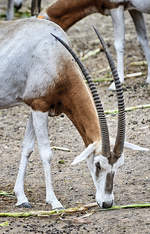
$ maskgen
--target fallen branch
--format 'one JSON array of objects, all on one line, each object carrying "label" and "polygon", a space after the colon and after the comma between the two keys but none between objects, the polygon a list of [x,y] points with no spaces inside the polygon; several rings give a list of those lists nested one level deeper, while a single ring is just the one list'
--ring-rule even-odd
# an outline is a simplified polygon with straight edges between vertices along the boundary
[{"label": "fallen branch", "polygon": [[125,79],[132,78],[134,78],[139,77],[144,75],[146,74],[142,72],[138,72],[136,73],[132,73],[125,75]]},{"label": "fallen branch", "polygon": [[111,70],[109,66],[107,66],[107,67],[102,69],[102,70],[99,71],[99,73],[110,72],[111,72]]},{"label": "fallen branch", "polygon": [[70,152],[70,149],[62,147],[52,146],[51,149],[64,151],[69,152]]},{"label": "fallen branch", "polygon": [[[146,75],[146,73],[142,72],[136,72],[138,73],[133,73],[127,74],[125,75],[125,79],[134,78],[140,77]],[[113,78],[112,77],[108,78],[108,75],[105,76],[101,78],[95,79],[94,78],[94,82],[101,82],[99,83],[104,82],[108,82],[113,81]]]},{"label": "fallen branch", "polygon": [[94,56],[100,52],[100,48],[97,48],[97,49],[90,51],[80,59],[83,61],[87,59],[92,56]]},{"label": "fallen branch", "polygon": [[103,77],[101,78],[92,80],[96,83],[100,83],[113,81],[113,78],[109,78],[105,77],[107,78]]},{"label": "fallen branch", "polygon": [[6,197],[10,196],[8,197],[14,197],[14,196],[13,192],[9,192],[3,191],[0,190],[0,196],[8,196]]},{"label": "fallen branch", "polygon": [[0,223],[0,227],[9,226],[9,224],[7,220],[6,222]]},{"label": "fallen branch", "polygon": [[131,66],[147,66],[147,62],[145,61],[139,61],[137,62],[132,62],[128,65]]},{"label": "fallen branch", "polygon": [[[146,104],[144,105],[140,105],[126,108],[125,111],[126,112],[132,111],[140,109],[146,109],[150,108],[150,104]],[[107,110],[106,109],[105,114],[117,114],[118,112],[118,110],[116,109],[114,110]]]},{"label": "fallen branch", "polygon": [[65,218],[60,217],[60,220],[64,221],[63,222],[71,224],[71,223],[76,224],[89,224],[92,222],[89,220],[88,219],[92,214],[93,216],[93,212],[91,213],[87,213],[79,217],[73,216]]},{"label": "fallen branch", "polygon": [[[38,211],[22,212],[16,212],[0,213],[0,217],[12,217],[16,218],[23,217],[31,217],[29,216],[35,217],[52,216],[54,216],[59,215],[57,216],[64,214],[74,214],[72,213],[87,211],[89,208],[86,206],[82,206],[84,207],[78,207],[65,209],[59,210],[43,211]],[[93,207],[96,206],[97,204],[95,205],[95,203]]]},{"label": "fallen branch", "polygon": [[[0,217],[12,217],[16,218],[23,217],[31,217],[29,216],[35,217],[52,216],[56,215],[59,216],[63,214],[73,214],[73,213],[86,211],[90,208],[98,206],[97,205],[97,203],[92,203],[90,204],[78,207],[71,208],[59,210],[43,211],[39,211],[21,212],[16,212],[0,213]],[[140,208],[148,208],[150,207],[150,203],[144,203],[140,204],[133,204],[118,206],[114,206],[110,208],[106,209],[99,209],[99,211],[117,210],[123,209]]]}]

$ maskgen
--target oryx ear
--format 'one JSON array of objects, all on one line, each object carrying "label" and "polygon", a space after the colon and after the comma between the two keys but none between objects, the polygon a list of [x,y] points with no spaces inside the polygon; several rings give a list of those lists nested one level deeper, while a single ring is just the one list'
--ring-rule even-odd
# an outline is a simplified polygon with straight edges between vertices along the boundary
[{"label": "oryx ear", "polygon": [[138,145],[133,144],[125,141],[124,146],[125,147],[133,150],[142,151],[149,151],[149,149],[147,148],[142,147]]},{"label": "oryx ear", "polygon": [[71,164],[71,165],[75,165],[80,162],[86,159],[95,151],[96,147],[96,142],[94,142],[94,143],[89,145],[81,154],[77,156]]},{"label": "oryx ear", "polygon": [[[126,141],[124,143],[124,147],[130,149],[140,151],[149,151],[149,149],[147,148],[142,147],[138,145],[133,144]],[[114,138],[110,138],[110,144],[113,145],[115,144],[115,139]]]}]

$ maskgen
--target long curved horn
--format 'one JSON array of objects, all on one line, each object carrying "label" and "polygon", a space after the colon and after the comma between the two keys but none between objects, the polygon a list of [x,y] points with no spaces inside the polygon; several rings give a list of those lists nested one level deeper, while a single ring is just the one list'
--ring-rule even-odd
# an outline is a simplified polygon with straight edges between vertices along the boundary
[{"label": "long curved horn", "polygon": [[125,138],[125,107],[124,103],[123,92],[121,84],[119,78],[115,65],[112,58],[104,41],[98,32],[96,28],[94,28],[94,30],[96,33],[103,47],[107,58],[111,69],[115,84],[117,94],[118,104],[118,124],[117,135],[115,144],[114,149],[113,151],[116,157],[120,157],[123,151]]},{"label": "long curved horn", "polygon": [[92,79],[87,71],[84,66],[76,55],[72,50],[65,42],[55,35],[51,33],[57,40],[63,44],[63,45],[71,54],[72,55],[79,66],[84,76],[87,81],[89,87],[91,91],[94,101],[97,111],[99,119],[101,129],[102,143],[102,152],[103,156],[108,157],[110,156],[110,144],[108,128],[106,119],[101,101],[98,94],[96,87]]}]

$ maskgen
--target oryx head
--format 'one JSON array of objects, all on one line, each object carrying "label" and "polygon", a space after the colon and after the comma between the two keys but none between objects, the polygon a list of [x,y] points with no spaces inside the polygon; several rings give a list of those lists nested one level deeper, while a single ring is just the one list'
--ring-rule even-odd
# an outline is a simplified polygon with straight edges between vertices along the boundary
[{"label": "oryx head", "polygon": [[101,142],[94,142],[89,145],[80,155],[76,157],[72,164],[72,166],[84,160],[87,160],[88,167],[92,176],[96,189],[96,200],[99,206],[104,208],[108,208],[112,206],[114,201],[113,188],[113,182],[115,174],[117,170],[124,162],[123,153],[125,134],[125,109],[124,105],[123,92],[115,66],[107,48],[103,40],[95,28],[94,29],[97,35],[102,44],[108,60],[113,76],[116,88],[118,103],[118,127],[116,141],[113,150],[110,149],[110,142],[109,135],[106,118],[104,112],[101,102],[94,83],[89,75],[87,71],[81,62],[70,48],[69,46],[65,44],[62,40],[54,35],[70,52],[75,59],[84,75],[92,94],[94,100],[98,115],[100,124],[101,134]]},{"label": "oryx head", "polygon": [[103,208],[110,208],[113,204],[114,199],[113,190],[113,185],[114,177],[118,168],[123,165],[124,161],[124,157],[122,153],[120,157],[116,157],[116,155],[112,152],[110,152],[110,156],[108,157],[104,156],[104,155],[101,148],[101,142],[93,142],[95,143],[89,145],[80,155],[76,157],[72,164],[73,165],[74,165],[84,160],[86,160],[95,186],[96,188],[96,200],[99,206]]}]

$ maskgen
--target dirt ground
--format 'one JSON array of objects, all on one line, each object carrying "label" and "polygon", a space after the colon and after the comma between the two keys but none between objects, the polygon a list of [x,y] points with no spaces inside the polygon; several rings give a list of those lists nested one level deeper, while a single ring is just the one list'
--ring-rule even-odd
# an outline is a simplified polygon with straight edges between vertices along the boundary
[{"label": "dirt ground", "polygon": [[[83,224],[77,218],[85,216],[85,212],[67,216],[48,218],[50,217],[36,218],[8,218],[0,217],[0,223],[8,221],[8,225],[0,228],[0,233],[61,233],[66,233],[70,234],[81,233],[103,233],[120,234],[124,233],[133,234],[150,234],[150,209],[132,209],[108,211],[102,211],[97,207],[86,212],[86,214],[92,214],[89,217],[82,219]],[[79,134],[71,122],[66,118],[56,117],[49,119],[49,137],[51,146],[56,146],[69,148],[71,152],[67,152],[55,150],[52,162],[52,173],[54,189],[57,197],[61,201],[65,208],[77,206],[78,203],[87,204],[95,201],[95,189],[85,162],[73,167],[71,163],[75,157],[84,150],[84,144]],[[0,153],[1,157],[0,170],[0,190],[9,192],[13,190],[14,184],[16,179],[20,157],[21,148],[21,144],[24,134],[26,122],[30,111],[28,107],[22,106],[0,111]],[[150,152],[145,152],[133,151],[124,149],[125,161],[124,167],[120,168],[115,178],[114,186],[115,204],[118,205],[126,205],[125,204],[150,202]],[[111,18],[96,14],[86,18],[75,25],[67,32],[73,47],[81,57],[90,51],[98,48],[98,42],[91,25],[95,25],[100,31],[103,37],[109,45],[114,58],[116,58],[113,42],[113,32]],[[34,152],[30,158],[27,170],[25,184],[25,190],[30,202],[33,206],[32,210],[48,210],[52,208],[45,204],[45,185],[43,171],[38,151],[36,146]],[[126,113],[126,141],[150,148],[150,109],[143,109]],[[145,85],[146,75],[136,78],[126,79],[124,86],[123,84],[126,107],[148,104],[150,104],[150,87]],[[125,65],[126,73],[132,73],[140,71],[147,72],[147,67],[131,67],[129,63],[144,60],[143,54],[138,44],[133,24],[127,12],[125,15],[126,23],[126,38]],[[102,52],[96,55],[88,57],[84,62],[94,79],[103,77],[106,73],[99,72],[108,66],[104,53]],[[116,109],[117,102],[115,93],[108,90],[109,82],[97,83],[97,88],[101,97],[105,110]],[[10,197],[0,196],[0,212],[7,212],[28,211],[28,209],[20,209],[15,207],[16,197]],[[117,123],[117,115],[107,115],[108,122],[111,136],[115,136]],[[146,15],[146,21],[149,40],[150,38],[150,15]],[[5,8],[5,0],[0,4]],[[48,1],[43,1],[46,5]],[[26,0],[26,4],[30,4]]]}]

